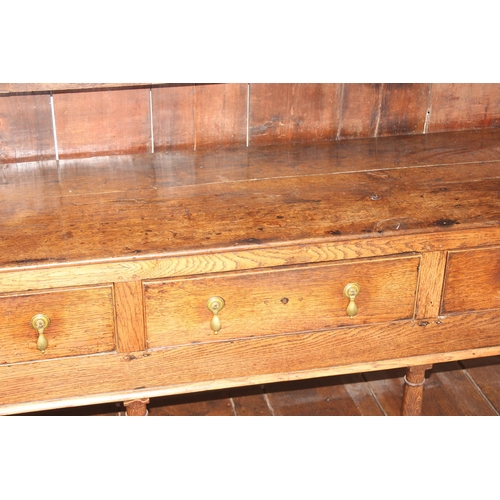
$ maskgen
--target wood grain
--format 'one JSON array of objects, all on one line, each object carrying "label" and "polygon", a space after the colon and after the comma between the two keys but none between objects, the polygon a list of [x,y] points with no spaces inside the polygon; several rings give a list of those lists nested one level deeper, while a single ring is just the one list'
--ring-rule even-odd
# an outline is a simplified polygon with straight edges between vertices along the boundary
[{"label": "wood grain", "polygon": [[408,368],[406,372],[404,392],[402,404],[401,415],[406,416],[420,416],[422,409],[422,404],[425,376],[425,372],[431,369],[433,365],[423,365],[421,366],[413,366]]},{"label": "wood grain", "polygon": [[[144,283],[148,344],[149,348],[205,342],[226,341],[230,339],[305,331],[324,330],[342,326],[350,326],[409,318],[413,316],[419,258],[405,258],[373,261],[347,265],[337,264],[273,270],[229,275],[224,274],[211,277]],[[222,324],[221,330],[215,335],[210,328],[212,314],[207,307],[207,300],[215,296],[221,296],[227,303],[218,315]],[[359,282],[361,290],[356,300],[358,314],[350,319],[346,312],[349,301],[343,294],[344,287],[351,282]]]},{"label": "wood grain", "polygon": [[[72,262],[168,255],[191,252],[196,240],[196,252],[217,252],[248,248],[262,248],[283,244],[301,244],[404,234],[428,233],[495,227],[500,219],[500,208],[497,201],[500,184],[500,162],[476,164],[473,174],[468,164],[425,168],[403,168],[374,172],[328,173],[317,175],[271,178],[242,182],[224,182],[211,184],[209,189],[203,185],[174,187],[150,184],[148,188],[125,191],[113,189],[113,174],[107,176],[103,173],[96,192],[73,193],[61,192],[62,184],[46,182],[42,196],[34,185],[15,189],[7,185],[0,188],[5,195],[1,203],[0,237],[4,248],[2,266],[15,266],[56,262]],[[76,184],[74,178],[67,186]]]},{"label": "wood grain", "polygon": [[114,284],[114,296],[116,312],[117,338],[117,348],[118,352],[127,352],[144,350],[146,347],[146,343],[144,325],[144,312],[142,286],[140,282],[120,282]]},{"label": "wood grain", "polygon": [[431,113],[429,119],[428,132],[440,132],[454,130],[493,128],[500,126],[500,84],[469,84],[435,83],[432,88],[431,99]]},{"label": "wood grain", "polygon": [[55,159],[55,148],[50,99],[49,95],[18,95],[14,96],[0,96],[0,163],[51,159]]},{"label": "wood grain", "polygon": [[[0,318],[2,322],[2,334],[0,340],[0,364],[16,363],[30,361],[40,361],[55,358],[113,351],[115,347],[115,331],[113,315],[112,288],[107,285],[93,288],[14,295],[0,295]],[[38,332],[31,327],[30,320],[36,314],[45,314],[50,318],[50,324],[44,333],[49,344],[44,354],[37,349]]]},{"label": "wood grain", "polygon": [[338,130],[341,91],[341,84],[250,84],[249,141],[250,145],[267,144],[279,142],[331,141],[336,139]]},{"label": "wood grain", "polygon": [[378,126],[378,135],[383,136],[409,134],[420,134],[424,133],[424,127],[429,101],[430,84],[392,84],[385,84],[382,93],[380,116],[380,122]]},{"label": "wood grain", "polygon": [[378,123],[380,119],[381,93],[383,86],[382,84],[357,84],[347,83],[343,85],[342,96],[342,106],[340,124],[338,135],[338,139],[374,137],[378,130]]},{"label": "wood grain", "polygon": [[447,252],[427,252],[422,255],[419,273],[419,280],[417,300],[417,311],[416,316],[418,319],[431,318],[437,318],[440,311],[442,292],[444,284],[444,280],[447,257]]},{"label": "wood grain", "polygon": [[177,87],[168,87],[152,88],[152,95],[153,125],[154,148],[154,152],[168,150],[172,148],[182,148],[194,150],[195,146],[195,114],[194,103],[195,85],[186,85]]},{"label": "wood grain", "polygon": [[245,146],[247,134],[247,104],[248,88],[247,84],[225,84],[221,85],[195,85],[194,116],[196,132],[195,139],[195,150],[211,148]]},{"label": "wood grain", "polygon": [[477,310],[484,310],[500,307],[500,248],[495,248],[465,252],[450,252],[443,299],[442,314]]},{"label": "wood grain", "polygon": [[151,151],[150,108],[150,89],[125,89],[110,91],[95,91],[76,93],[60,93],[54,94],[54,107],[59,155],[60,158],[65,158],[100,155],[132,153],[143,153]]}]

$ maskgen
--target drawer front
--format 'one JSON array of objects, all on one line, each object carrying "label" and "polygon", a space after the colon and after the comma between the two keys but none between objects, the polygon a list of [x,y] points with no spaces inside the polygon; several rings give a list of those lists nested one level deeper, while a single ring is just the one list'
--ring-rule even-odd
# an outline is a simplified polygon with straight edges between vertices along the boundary
[{"label": "drawer front", "polygon": [[[200,342],[207,342],[257,336],[320,330],[413,318],[419,257],[404,258],[278,269],[182,279],[144,282],[148,347],[152,348]],[[222,297],[225,303],[217,315],[222,326],[216,335],[211,327],[212,314],[206,304],[213,297]],[[351,301],[344,295],[344,287],[350,283],[358,283],[360,290],[354,302],[359,311],[352,319],[347,313],[347,308]]]},{"label": "drawer front", "polygon": [[[113,351],[115,347],[115,332],[112,285],[99,287],[2,296],[0,298],[0,318],[1,324],[0,347],[0,364],[22,362]],[[50,322],[43,332],[47,345],[43,354],[37,346],[40,333],[31,326],[31,319],[37,314],[42,314],[49,318]]]},{"label": "drawer front", "polygon": [[442,314],[476,311],[500,308],[500,248],[454,252],[449,254],[442,305],[441,310]]}]

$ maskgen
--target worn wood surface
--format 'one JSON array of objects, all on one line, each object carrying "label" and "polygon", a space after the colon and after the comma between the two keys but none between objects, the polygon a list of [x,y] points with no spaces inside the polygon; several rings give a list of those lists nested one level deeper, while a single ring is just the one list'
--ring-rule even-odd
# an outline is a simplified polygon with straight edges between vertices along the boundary
[{"label": "worn wood surface", "polygon": [[428,127],[428,132],[490,128],[500,127],[500,85],[492,83],[486,84],[476,84],[436,83],[432,85],[431,106]]},{"label": "worn wood surface", "polygon": [[59,158],[67,158],[84,156],[114,154],[151,152],[151,141],[150,94],[149,89],[127,89],[114,91],[98,91],[79,93],[58,93],[53,96]]},{"label": "worn wood surface", "polygon": [[375,137],[378,132],[378,127],[380,120],[381,95],[382,84],[347,84],[343,84],[342,95],[342,103],[340,120],[340,124],[337,137],[340,139],[370,137]]},{"label": "worn wood surface", "polygon": [[247,139],[247,116],[248,84],[224,84],[222,85],[200,85],[195,87],[194,116],[196,129],[195,136],[195,150],[214,148],[245,146]]},{"label": "worn wood surface", "polygon": [[[436,139],[429,142],[440,150],[439,156],[418,138],[415,145],[416,155],[396,151],[412,144],[389,138],[352,146],[348,144],[309,149],[299,160],[290,159],[290,149],[265,148],[246,159],[261,166],[277,164],[278,173],[270,175],[269,170],[250,179],[212,180],[203,172],[204,184],[169,175],[169,169],[150,162],[148,156],[131,158],[128,168],[117,170],[123,164],[120,159],[115,166],[114,159],[95,161],[93,169],[76,169],[74,160],[64,167],[35,170],[17,176],[18,166],[6,166],[2,175],[6,182],[0,185],[0,241],[2,252],[0,267],[4,267],[150,256],[173,255],[194,250],[209,252],[268,247],[282,244],[331,242],[395,235],[427,234],[470,229],[498,227],[500,212],[497,199],[500,182],[500,163],[496,161],[476,161],[478,154],[474,149],[470,156],[473,166],[468,162],[466,135],[440,136],[442,149]],[[497,158],[498,134],[474,135],[470,142],[484,145],[481,156]],[[356,172],[330,158],[353,151],[349,162],[358,157]],[[240,155],[239,151],[234,154],[226,153],[221,160],[231,171]],[[393,166],[398,157],[407,165],[436,162],[432,168]],[[196,153],[187,152],[175,158],[196,158]],[[296,170],[291,176],[279,171],[281,162],[287,171]],[[380,152],[373,159],[368,152],[380,146]]]},{"label": "worn wood surface", "polygon": [[277,143],[281,142],[334,140],[337,136],[339,121],[341,90],[341,84],[266,84],[252,83],[250,87],[249,132],[249,141],[250,145]]},{"label": "worn wood surface", "polygon": [[381,90],[382,94],[379,123],[377,129],[377,135],[380,136],[410,134],[420,134],[424,133],[424,127],[427,116],[426,114],[428,109],[430,88],[430,84],[385,84]]},{"label": "worn wood surface", "polygon": [[[76,289],[43,293],[0,295],[0,319],[2,323],[2,334],[0,338],[0,364],[33,361],[39,361],[56,358],[113,351],[115,347],[115,333],[112,291],[110,285],[86,289]],[[44,333],[49,345],[43,354],[37,348],[38,332],[31,327],[30,320],[35,314],[44,314],[50,318],[50,324]]]},{"label": "worn wood surface", "polygon": [[[333,141],[344,138],[378,137],[396,134],[421,134],[447,131],[496,128],[500,121],[499,84],[405,84],[385,83],[361,84],[343,83],[230,84],[88,83],[0,83],[0,135],[3,131],[2,161],[30,161],[36,158],[54,158],[56,144],[61,144],[61,157],[71,156],[88,157],[106,154],[126,154],[152,147],[156,150],[205,149],[245,145],[247,138],[251,145],[312,141]],[[52,130],[52,113],[50,107],[50,93],[54,94],[55,134]],[[151,96],[151,117],[149,110]]]},{"label": "worn wood surface", "polygon": [[152,98],[154,150],[156,152],[173,148],[179,148],[194,149],[196,136],[194,100],[195,89],[195,85],[185,85],[172,88],[153,88],[151,98]]},{"label": "worn wood surface", "polygon": [[6,97],[0,96],[0,163],[16,161],[21,162],[36,160],[55,159],[55,147],[51,108],[49,95],[18,95]]},{"label": "worn wood surface", "polygon": [[[148,347],[156,347],[204,342],[226,341],[230,339],[306,331],[312,331],[413,318],[419,258],[403,258],[382,260],[343,265],[339,264],[280,269],[231,275],[224,274],[211,277],[145,283],[145,294]],[[227,303],[218,314],[222,327],[216,335],[211,329],[210,322],[213,316],[207,307],[207,301],[213,296],[221,296]],[[343,294],[344,287],[351,282],[360,284],[361,290],[355,301],[358,308],[357,316],[350,318],[345,311],[350,302]]]}]

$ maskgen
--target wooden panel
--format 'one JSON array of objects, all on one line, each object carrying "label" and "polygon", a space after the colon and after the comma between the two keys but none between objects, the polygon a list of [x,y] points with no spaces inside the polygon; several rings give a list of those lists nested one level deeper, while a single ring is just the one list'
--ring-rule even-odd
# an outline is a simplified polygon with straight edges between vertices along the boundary
[{"label": "wooden panel", "polygon": [[[112,351],[115,344],[115,333],[113,316],[112,289],[108,286],[92,288],[8,296],[0,296],[0,319],[2,323],[2,334],[0,338],[0,363],[12,363],[41,360],[61,357]],[[39,313],[47,315],[51,323],[45,331],[48,346],[44,354],[36,348],[38,333],[30,325],[31,317]]]},{"label": "wooden panel", "polygon": [[[392,259],[342,265],[338,264],[266,271],[180,280],[145,282],[146,319],[148,343],[149,348],[198,342],[223,341],[236,338],[325,329],[408,318],[413,316],[418,264],[420,259],[416,258]],[[215,296],[221,296],[227,304],[218,315],[222,323],[221,329],[216,336],[209,327],[213,315],[207,308],[207,300]],[[350,319],[346,312],[349,301],[343,294],[344,287],[351,282],[359,283],[361,290],[356,300],[358,314]]]},{"label": "wooden panel", "polygon": [[247,126],[247,104],[248,88],[247,84],[222,84],[220,85],[195,85],[194,115],[196,131],[195,144],[196,150],[224,146],[246,146]]},{"label": "wooden panel", "polygon": [[55,159],[55,149],[50,99],[50,95],[16,95],[12,96],[0,96],[0,163],[16,161],[25,161],[51,159]]},{"label": "wooden panel", "polygon": [[428,132],[436,132],[455,130],[476,129],[500,126],[500,84],[449,84],[439,83],[432,86],[431,101],[431,113],[429,119]]},{"label": "wooden panel", "polygon": [[250,84],[249,142],[251,145],[276,143],[275,142],[335,140],[338,132],[341,90],[341,84]]},{"label": "wooden panel", "polygon": [[194,149],[195,145],[194,100],[194,93],[195,89],[194,85],[185,85],[187,86],[172,87],[152,88],[152,95],[153,125],[154,148],[155,152],[177,147]]},{"label": "wooden panel", "polygon": [[429,100],[430,84],[408,84],[384,84],[380,114],[380,122],[378,126],[378,135],[383,136],[409,134],[423,134]]},{"label": "wooden panel", "polygon": [[110,154],[151,152],[150,101],[150,89],[129,89],[125,90],[66,93],[54,94],[54,104],[59,156],[63,158]]},{"label": "wooden panel", "polygon": [[427,252],[422,255],[419,276],[419,281],[417,303],[417,313],[416,317],[419,319],[428,318],[437,318],[440,310],[441,300],[447,256],[447,252]]},{"label": "wooden panel", "polygon": [[442,313],[450,313],[500,308],[500,248],[477,250],[466,252],[457,252],[450,253],[446,277]]},{"label": "wooden panel", "polygon": [[144,318],[142,287],[141,281],[132,282],[114,283],[117,330],[117,350],[120,352],[127,352],[144,350],[146,345],[145,341]]},{"label": "wooden panel", "polygon": [[338,138],[342,139],[364,137],[372,137],[376,134],[380,117],[380,107],[382,84],[344,84],[342,95],[342,111]]}]

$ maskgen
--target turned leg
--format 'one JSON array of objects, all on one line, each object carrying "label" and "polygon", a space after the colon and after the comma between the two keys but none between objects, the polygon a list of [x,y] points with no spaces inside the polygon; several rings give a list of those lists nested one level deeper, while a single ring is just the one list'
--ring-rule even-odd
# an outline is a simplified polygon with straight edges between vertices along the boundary
[{"label": "turned leg", "polygon": [[148,397],[143,399],[134,400],[123,402],[126,409],[126,416],[147,416],[148,414],[147,405],[149,401]]},{"label": "turned leg", "polygon": [[423,394],[423,388],[425,380],[425,372],[433,367],[431,365],[423,365],[419,366],[408,367],[404,379],[405,383],[401,414],[404,416],[416,416],[421,415]]}]

